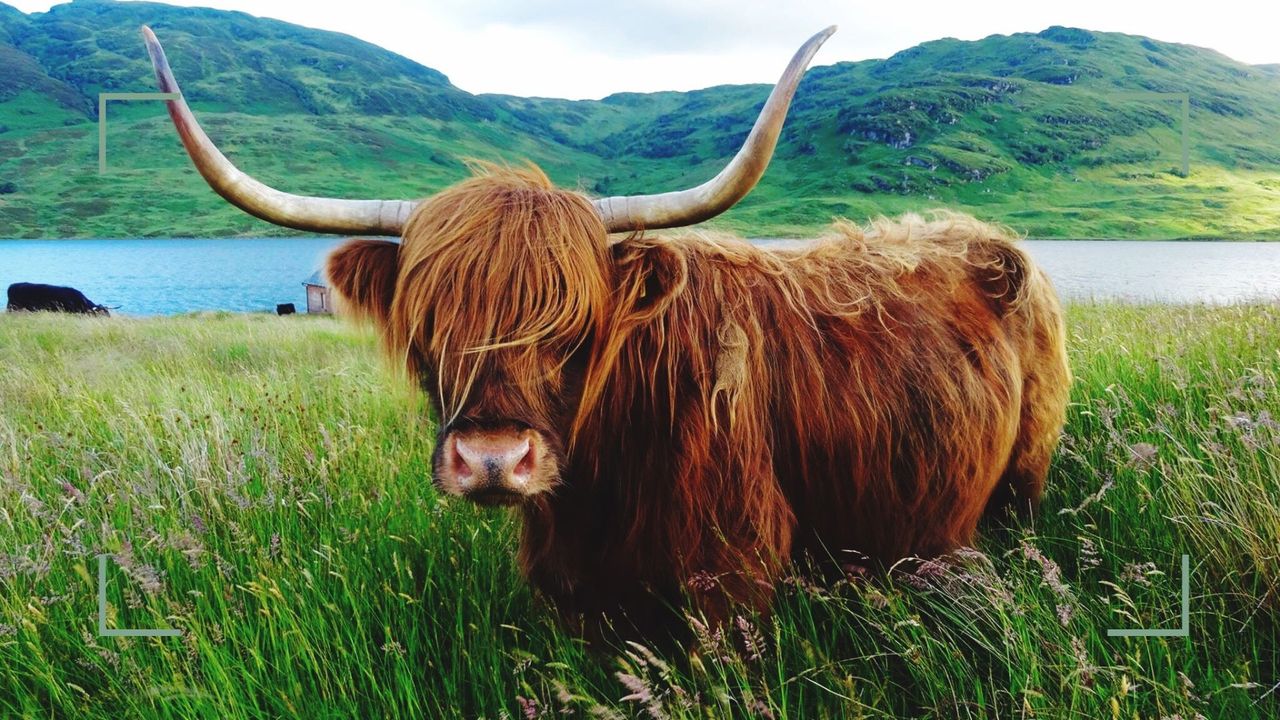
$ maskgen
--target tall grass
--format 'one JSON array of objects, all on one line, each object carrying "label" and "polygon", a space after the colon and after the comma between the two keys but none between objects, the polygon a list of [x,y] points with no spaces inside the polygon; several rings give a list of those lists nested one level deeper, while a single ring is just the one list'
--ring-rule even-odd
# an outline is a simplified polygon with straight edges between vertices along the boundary
[{"label": "tall grass", "polygon": [[[372,337],[328,319],[222,315],[148,320],[6,315],[0,321],[0,717],[595,717],[1266,718],[1280,710],[1280,306],[1164,307],[1089,304],[1070,307],[1071,357],[1076,379],[1067,431],[1040,515],[1010,528],[987,527],[979,546],[908,573],[816,585],[800,577],[785,584],[773,617],[742,616],[721,629],[699,624],[694,651],[660,656],[642,644],[591,650],[557,628],[551,611],[529,592],[515,569],[513,519],[440,498],[430,486],[430,423],[423,403],[382,368]],[[1108,638],[1107,628],[1179,626],[1180,555],[1192,557],[1190,636],[1183,638]],[[109,553],[109,625],[118,628],[177,628],[177,638],[98,637],[95,557]]]}]

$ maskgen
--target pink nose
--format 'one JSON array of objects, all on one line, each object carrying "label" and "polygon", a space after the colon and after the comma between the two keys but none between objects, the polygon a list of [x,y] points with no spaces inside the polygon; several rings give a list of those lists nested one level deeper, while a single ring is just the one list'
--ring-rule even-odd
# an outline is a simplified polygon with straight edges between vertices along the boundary
[{"label": "pink nose", "polygon": [[526,492],[536,466],[535,454],[528,434],[500,433],[455,433],[449,436],[443,480],[452,485],[464,494],[481,493],[498,493],[521,494]]}]

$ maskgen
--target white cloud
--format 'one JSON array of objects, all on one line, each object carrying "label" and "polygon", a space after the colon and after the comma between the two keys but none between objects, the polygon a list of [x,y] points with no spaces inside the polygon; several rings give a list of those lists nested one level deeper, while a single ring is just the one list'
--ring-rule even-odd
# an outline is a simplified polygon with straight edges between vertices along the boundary
[{"label": "white cloud", "polygon": [[[444,0],[417,3],[411,0],[177,0],[173,3],[233,9],[358,36],[444,72],[458,86],[469,91],[593,99],[617,91],[685,90],[724,83],[773,82],[793,51],[811,34],[833,23],[841,28],[814,60],[816,64],[887,56],[918,43],[943,37],[977,39],[994,33],[1034,32],[1055,24],[1129,33],[1211,47],[1246,63],[1280,62],[1280,44],[1274,37],[1280,22],[1280,5],[1244,0],[1191,3],[1101,0],[1076,0],[1071,3],[1037,3],[1024,0],[859,2],[844,0],[652,0],[611,4],[593,0]],[[9,0],[25,11],[43,11],[49,0]]]}]

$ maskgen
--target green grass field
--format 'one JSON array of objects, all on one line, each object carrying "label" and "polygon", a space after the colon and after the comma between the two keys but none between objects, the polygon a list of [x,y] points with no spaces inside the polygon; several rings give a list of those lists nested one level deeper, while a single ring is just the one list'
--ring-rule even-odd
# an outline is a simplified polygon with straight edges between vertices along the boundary
[{"label": "green grass field", "polygon": [[[1068,425],[1040,515],[1013,529],[988,528],[978,547],[912,574],[818,587],[799,579],[784,586],[773,618],[743,617],[718,632],[703,632],[693,653],[661,657],[639,644],[593,652],[557,629],[552,613],[524,586],[515,567],[512,517],[439,497],[430,484],[430,423],[423,404],[384,367],[371,336],[330,319],[232,315],[110,320],[0,315],[0,716],[44,718],[648,717],[867,718],[1275,718],[1280,709],[1280,305],[1213,307],[1075,305],[1068,312],[1075,387]],[[109,552],[109,626],[116,628],[177,628],[180,638],[98,637],[95,556]],[[1190,635],[1176,638],[1111,638],[1106,628],[1178,627],[1181,558],[1191,556]]]}]

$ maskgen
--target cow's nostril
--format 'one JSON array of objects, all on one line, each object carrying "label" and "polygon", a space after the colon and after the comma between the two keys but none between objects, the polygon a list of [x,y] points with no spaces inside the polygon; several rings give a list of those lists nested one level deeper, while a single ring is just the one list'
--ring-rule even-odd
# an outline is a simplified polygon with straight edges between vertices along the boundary
[{"label": "cow's nostril", "polygon": [[[468,479],[475,473],[471,463],[479,459],[476,454],[468,451],[460,439],[454,438],[450,445],[449,469],[452,475],[461,481]],[[472,456],[469,463],[468,455]]]},{"label": "cow's nostril", "polygon": [[526,483],[532,477],[536,462],[535,452],[533,447],[529,445],[526,451],[514,467],[512,471],[512,476],[521,482]]}]

